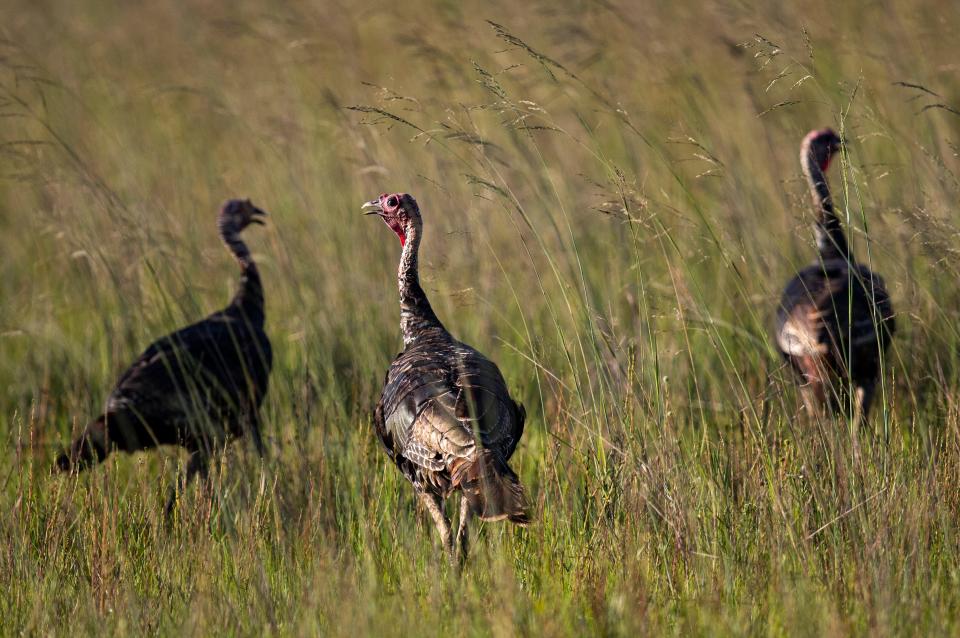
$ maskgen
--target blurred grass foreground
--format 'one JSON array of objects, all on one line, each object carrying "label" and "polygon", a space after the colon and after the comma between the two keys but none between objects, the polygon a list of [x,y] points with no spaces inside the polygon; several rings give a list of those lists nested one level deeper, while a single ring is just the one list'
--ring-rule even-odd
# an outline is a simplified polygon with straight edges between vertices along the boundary
[{"label": "blurred grass foreground", "polygon": [[[960,236],[960,59],[960,4],[948,1],[751,3],[743,2],[238,2],[3,1],[0,37],[0,528],[0,633],[7,635],[719,635],[948,635],[960,632],[960,383]],[[426,221],[420,272],[434,307],[451,332],[495,359],[530,417],[513,465],[530,491],[537,522],[527,529],[481,525],[470,562],[460,576],[446,565],[428,518],[373,436],[370,419],[388,363],[399,348],[395,237],[358,211],[361,203],[386,190],[416,195]],[[216,237],[216,208],[228,197],[249,197],[271,212],[270,227],[247,237],[264,277],[275,364],[263,417],[269,458],[261,464],[245,441],[224,450],[207,486],[190,488],[170,525],[163,518],[164,489],[184,458],[173,451],[120,455],[79,476],[50,476],[54,452],[99,411],[118,374],[152,340],[224,305],[237,282],[237,268]],[[842,419],[807,420],[770,336],[776,303],[785,280],[813,259],[812,209],[797,157],[804,133],[832,125],[850,144],[828,176],[857,257],[885,277],[899,315],[889,368],[869,423],[858,430]]]}]

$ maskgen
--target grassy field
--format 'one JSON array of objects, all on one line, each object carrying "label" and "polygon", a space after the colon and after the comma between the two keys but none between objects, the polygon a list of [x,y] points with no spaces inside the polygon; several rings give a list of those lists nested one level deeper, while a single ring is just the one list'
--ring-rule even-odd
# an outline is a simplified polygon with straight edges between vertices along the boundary
[{"label": "grassy field", "polygon": [[[321,635],[943,635],[960,633],[960,251],[960,62],[957,58],[960,6],[951,1],[750,3],[500,2],[211,3],[3,0],[0,54],[0,446],[0,634]],[[436,310],[453,333],[495,359],[530,416],[513,463],[534,500],[536,524],[524,530],[495,523],[479,528],[469,566],[459,576],[443,561],[432,525],[375,441],[370,420],[386,367],[399,348],[395,237],[358,206],[384,190],[412,192],[425,215],[422,278]],[[270,457],[261,465],[246,442],[226,449],[206,489],[191,488],[170,526],[163,519],[164,492],[183,459],[172,450],[114,458],[82,476],[50,476],[53,454],[98,410],[120,371],[153,339],[226,304],[238,269],[217,239],[214,215],[223,199],[248,196],[271,213],[271,225],[245,233],[264,274],[275,365],[263,416]],[[785,280],[814,257],[812,213],[798,158],[799,141],[810,128],[832,125],[851,142],[829,176],[858,257],[885,276],[899,315],[889,371],[868,427],[807,419],[770,338],[776,301]]]}]

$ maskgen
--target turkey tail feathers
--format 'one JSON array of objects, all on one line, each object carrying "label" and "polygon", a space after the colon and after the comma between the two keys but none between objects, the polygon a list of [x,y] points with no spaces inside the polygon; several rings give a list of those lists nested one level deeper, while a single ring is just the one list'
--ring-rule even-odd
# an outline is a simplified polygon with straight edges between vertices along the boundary
[{"label": "turkey tail feathers", "polygon": [[484,450],[476,459],[463,461],[451,470],[452,485],[459,487],[466,498],[471,511],[482,520],[491,521],[508,520],[518,525],[525,526],[531,523],[525,491],[517,475],[505,462],[488,450]]}]

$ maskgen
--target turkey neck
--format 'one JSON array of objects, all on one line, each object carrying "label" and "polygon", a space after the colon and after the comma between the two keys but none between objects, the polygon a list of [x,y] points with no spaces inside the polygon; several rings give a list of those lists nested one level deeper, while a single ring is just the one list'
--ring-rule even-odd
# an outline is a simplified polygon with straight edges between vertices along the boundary
[{"label": "turkey neck", "polygon": [[241,276],[239,286],[229,306],[240,310],[245,319],[261,326],[264,322],[264,296],[262,284],[258,269],[246,244],[240,237],[240,232],[234,223],[221,220],[220,227],[220,234],[223,242],[234,256],[241,268]]},{"label": "turkey neck", "polygon": [[803,171],[808,181],[816,210],[815,234],[819,253],[822,260],[843,259],[849,259],[849,248],[840,221],[835,212],[833,207],[831,194],[824,174],[808,144],[804,144],[801,156]]},{"label": "turkey neck", "polygon": [[401,255],[398,271],[398,284],[400,296],[401,316],[401,329],[405,346],[412,344],[418,337],[431,330],[446,331],[435,314],[419,281],[418,266],[418,255],[422,233],[422,221],[415,219],[408,222],[405,229],[405,241]]}]

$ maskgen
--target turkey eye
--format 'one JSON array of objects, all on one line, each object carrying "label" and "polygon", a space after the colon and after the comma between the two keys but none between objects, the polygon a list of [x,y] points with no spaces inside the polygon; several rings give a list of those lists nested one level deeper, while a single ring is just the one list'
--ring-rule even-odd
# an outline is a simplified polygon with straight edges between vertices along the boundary
[{"label": "turkey eye", "polygon": [[386,203],[388,207],[393,208],[397,206],[399,202],[398,201],[397,197],[393,196],[389,197]]}]

